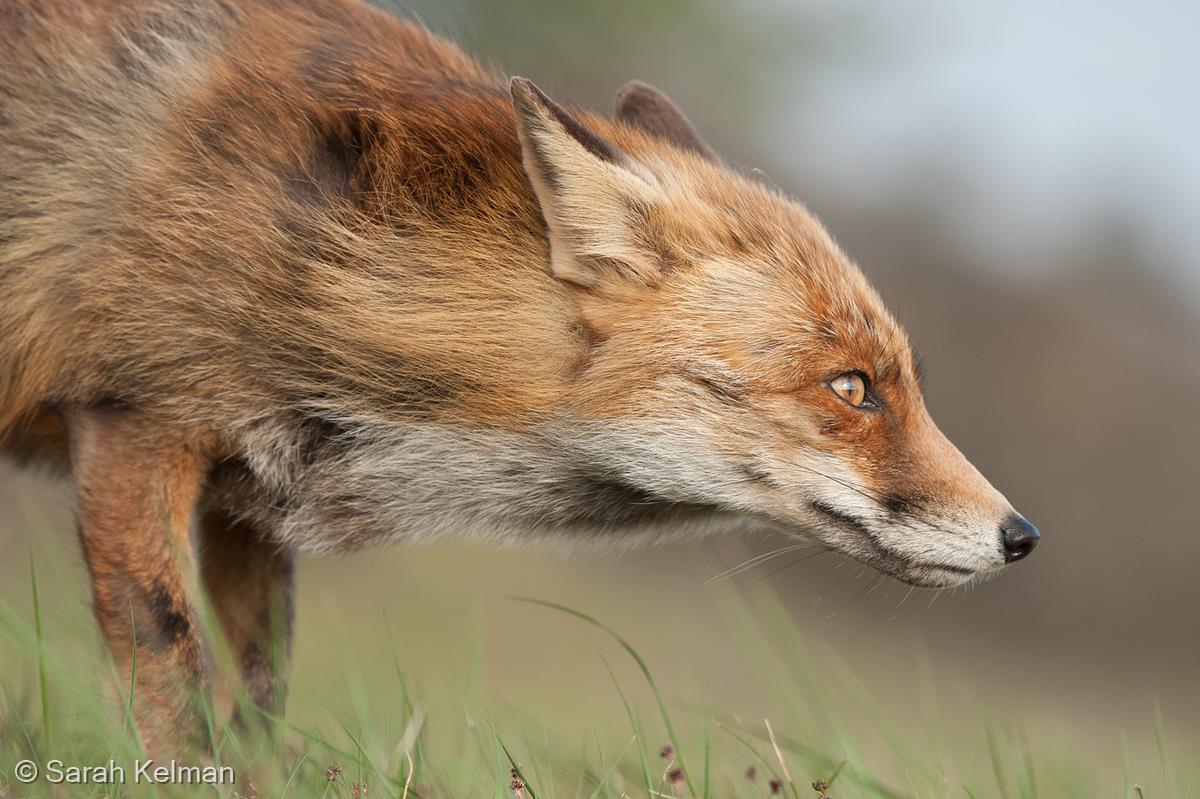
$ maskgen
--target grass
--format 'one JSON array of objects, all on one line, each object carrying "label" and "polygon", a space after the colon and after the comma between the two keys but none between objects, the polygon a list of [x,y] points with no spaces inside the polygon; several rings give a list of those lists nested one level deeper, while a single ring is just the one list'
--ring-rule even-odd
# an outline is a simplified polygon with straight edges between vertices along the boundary
[{"label": "grass", "polygon": [[[735,637],[713,641],[713,646],[738,647],[772,709],[765,718],[734,706],[715,706],[723,691],[684,694],[685,675],[659,672],[634,640],[588,612],[534,597],[510,598],[530,607],[529,626],[514,635],[535,636],[566,620],[609,655],[597,654],[610,679],[574,685],[579,695],[599,697],[595,716],[549,718],[530,703],[485,700],[482,646],[476,648],[458,709],[429,705],[404,670],[404,648],[413,646],[384,618],[355,620],[360,635],[352,645],[329,640],[324,667],[341,675],[341,684],[293,693],[278,742],[246,737],[221,725],[222,709],[212,709],[214,756],[194,762],[232,766],[238,782],[215,788],[175,786],[20,784],[14,770],[21,760],[93,766],[116,762],[131,776],[142,745],[128,718],[133,686],[117,679],[81,602],[49,602],[32,552],[23,600],[10,579],[3,587],[8,604],[0,604],[0,797],[85,797],[196,796],[329,797],[587,799],[642,797],[838,799],[920,797],[1043,799],[1086,797],[1191,799],[1197,747],[1182,744],[1176,749],[1162,707],[1145,737],[1063,742],[1033,721],[1008,718],[954,700],[951,716],[926,664],[895,658],[911,677],[901,682],[921,697],[921,716],[894,718],[835,653],[814,651],[770,591],[727,591],[719,607]],[[553,707],[565,698],[552,695],[540,698]],[[1101,751],[1111,746],[1113,768]],[[51,562],[51,573],[67,567]]]}]

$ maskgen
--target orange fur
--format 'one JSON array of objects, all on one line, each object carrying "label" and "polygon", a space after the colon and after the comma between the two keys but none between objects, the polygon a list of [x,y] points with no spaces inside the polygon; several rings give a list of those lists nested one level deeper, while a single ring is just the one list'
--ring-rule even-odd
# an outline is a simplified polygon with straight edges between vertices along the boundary
[{"label": "orange fur", "polygon": [[[79,533],[92,583],[95,615],[122,677],[122,689],[134,691],[139,725],[150,753],[155,756],[176,753],[171,741],[192,747],[203,745],[200,703],[207,687],[203,649],[191,598],[194,568],[188,530],[209,464],[201,443],[182,431],[171,431],[133,411],[117,407],[74,412],[71,418],[73,478],[78,494]],[[136,671],[136,684],[129,682]]]},{"label": "orange fur", "polygon": [[[277,710],[286,660],[293,555],[464,531],[500,539],[642,542],[751,528],[808,536],[912,583],[942,586],[990,573],[1004,562],[1012,509],[929,420],[907,338],[859,271],[800,204],[722,165],[680,111],[654,88],[633,83],[620,94],[615,118],[560,106],[523,78],[506,85],[449,43],[355,0],[141,0],[131,3],[16,0],[0,8],[0,429],[4,453],[54,463],[73,475],[100,622],[123,668],[131,645],[125,607],[140,630],[174,630],[166,647],[149,646],[139,718],[154,739],[195,738],[192,712],[164,690],[171,680],[206,683],[191,615],[189,523],[198,516],[201,572],[254,703]],[[830,389],[832,379],[861,374],[872,404],[853,408]]]}]

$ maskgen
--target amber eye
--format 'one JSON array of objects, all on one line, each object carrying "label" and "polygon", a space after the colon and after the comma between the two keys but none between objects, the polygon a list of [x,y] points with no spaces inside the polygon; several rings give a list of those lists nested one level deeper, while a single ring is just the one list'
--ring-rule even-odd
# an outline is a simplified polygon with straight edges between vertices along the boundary
[{"label": "amber eye", "polygon": [[857,373],[852,372],[836,376],[830,383],[831,389],[842,399],[852,406],[858,408],[863,406],[866,399],[866,386],[863,376]]}]

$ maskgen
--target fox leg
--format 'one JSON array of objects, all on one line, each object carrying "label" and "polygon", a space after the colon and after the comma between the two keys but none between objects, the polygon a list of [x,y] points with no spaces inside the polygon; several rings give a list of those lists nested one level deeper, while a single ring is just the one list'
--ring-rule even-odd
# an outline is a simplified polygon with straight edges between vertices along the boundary
[{"label": "fox leg", "polygon": [[131,690],[134,715],[147,752],[156,758],[205,749],[209,741],[203,708],[208,689],[204,650],[189,590],[195,573],[189,536],[190,523],[209,464],[197,442],[167,430],[131,409],[107,406],[78,412],[70,416],[71,465],[77,497],[79,534],[92,584],[94,613],[123,680],[122,690]]},{"label": "fox leg", "polygon": [[287,670],[290,659],[293,612],[294,553],[268,539],[252,524],[232,518],[222,510],[207,510],[201,517],[199,547],[200,572],[205,588],[240,674],[251,707],[239,702],[235,710],[234,723],[242,728],[272,729],[270,716],[282,716],[285,701]]}]

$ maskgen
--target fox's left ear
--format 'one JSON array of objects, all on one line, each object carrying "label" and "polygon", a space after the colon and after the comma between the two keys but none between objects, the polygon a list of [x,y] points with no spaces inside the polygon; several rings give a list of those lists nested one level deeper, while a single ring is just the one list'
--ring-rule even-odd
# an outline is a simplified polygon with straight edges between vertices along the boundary
[{"label": "fox's left ear", "polygon": [[536,194],[549,231],[553,275],[588,289],[620,291],[630,285],[654,286],[663,272],[662,255],[647,243],[647,220],[654,208],[665,201],[655,176],[621,149],[587,127],[527,79],[515,77],[510,81],[524,168]]},{"label": "fox's left ear", "polygon": [[662,138],[683,149],[688,150],[714,163],[721,163],[719,156],[703,139],[683,111],[665,94],[649,84],[635,80],[624,85],[616,96],[616,118]]}]

